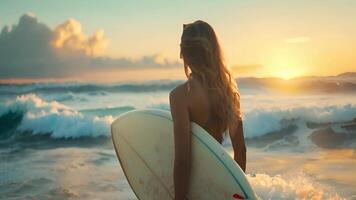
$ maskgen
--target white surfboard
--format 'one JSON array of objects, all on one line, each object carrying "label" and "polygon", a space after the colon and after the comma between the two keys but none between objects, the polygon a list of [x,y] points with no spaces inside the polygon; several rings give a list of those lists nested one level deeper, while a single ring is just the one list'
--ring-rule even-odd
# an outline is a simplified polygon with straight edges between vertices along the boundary
[{"label": "white surfboard", "polygon": [[[112,123],[111,128],[113,143],[122,168],[131,187],[138,198],[144,200],[165,200],[174,199],[173,169],[174,159],[174,148],[173,125],[170,112],[159,110],[138,110],[126,113],[122,115]],[[197,124],[192,123],[192,167],[189,194],[189,199],[196,200],[220,200],[239,199],[257,199],[244,173],[237,164],[215,139]]]}]

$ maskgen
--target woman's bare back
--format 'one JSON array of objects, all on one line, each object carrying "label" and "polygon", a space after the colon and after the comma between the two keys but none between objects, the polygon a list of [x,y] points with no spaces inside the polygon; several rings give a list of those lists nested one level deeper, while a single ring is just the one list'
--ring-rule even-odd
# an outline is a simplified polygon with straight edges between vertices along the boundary
[{"label": "woman's bare back", "polygon": [[187,98],[189,98],[189,113],[191,121],[195,122],[203,128],[210,134],[220,143],[222,142],[222,135],[221,133],[225,130],[220,130],[218,125],[214,119],[211,112],[211,106],[209,100],[208,92],[206,88],[204,88],[200,81],[191,77],[186,83],[187,91]]}]

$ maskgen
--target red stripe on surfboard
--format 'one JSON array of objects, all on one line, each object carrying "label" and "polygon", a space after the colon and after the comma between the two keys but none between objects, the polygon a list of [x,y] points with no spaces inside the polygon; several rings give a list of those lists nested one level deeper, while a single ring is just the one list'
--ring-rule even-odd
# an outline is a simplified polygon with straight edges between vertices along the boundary
[{"label": "red stripe on surfboard", "polygon": [[246,199],[240,195],[236,193],[232,195],[233,198],[238,199]]}]

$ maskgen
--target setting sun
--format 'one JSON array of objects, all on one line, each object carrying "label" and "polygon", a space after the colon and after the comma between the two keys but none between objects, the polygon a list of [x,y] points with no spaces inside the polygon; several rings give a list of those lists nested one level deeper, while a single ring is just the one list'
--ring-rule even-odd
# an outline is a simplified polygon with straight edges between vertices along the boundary
[{"label": "setting sun", "polygon": [[271,72],[272,76],[281,78],[287,80],[297,77],[303,76],[305,75],[304,72],[301,67],[296,67],[288,63],[286,63],[273,67],[273,72]]},{"label": "setting sun", "polygon": [[287,49],[284,49],[277,51],[272,54],[268,55],[267,59],[266,60],[266,73],[270,76],[277,77],[285,79],[290,79],[296,77],[305,75],[307,70],[306,66],[307,64],[305,56],[301,53],[302,49],[292,49],[294,50]]}]

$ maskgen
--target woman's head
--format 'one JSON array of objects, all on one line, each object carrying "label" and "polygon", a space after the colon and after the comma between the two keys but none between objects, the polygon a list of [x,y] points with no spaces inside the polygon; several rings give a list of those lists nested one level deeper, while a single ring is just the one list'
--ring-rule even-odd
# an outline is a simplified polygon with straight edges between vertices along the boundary
[{"label": "woman's head", "polygon": [[181,39],[181,57],[184,62],[184,67],[187,77],[192,76],[200,80],[209,92],[209,98],[212,105],[212,113],[222,128],[230,127],[236,124],[236,120],[241,119],[239,100],[239,95],[235,82],[232,78],[231,73],[224,63],[220,46],[214,30],[209,24],[200,20],[193,23],[184,25],[183,26],[183,31]]},{"label": "woman's head", "polygon": [[183,24],[183,31],[181,39],[181,57],[183,58],[185,65],[185,72],[188,77],[188,66],[192,73],[199,75],[198,74],[203,70],[213,70],[207,67],[212,64],[211,61],[217,61],[222,60],[221,56],[220,47],[218,43],[216,35],[212,27],[208,23],[201,21],[197,21],[190,24]]}]

